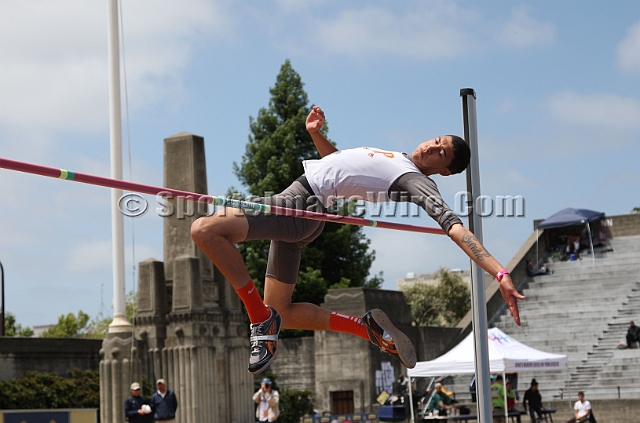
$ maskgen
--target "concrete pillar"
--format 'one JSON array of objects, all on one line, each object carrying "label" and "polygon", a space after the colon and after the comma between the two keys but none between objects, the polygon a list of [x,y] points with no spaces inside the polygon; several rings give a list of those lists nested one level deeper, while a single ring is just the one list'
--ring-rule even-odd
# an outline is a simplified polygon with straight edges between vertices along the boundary
[{"label": "concrete pillar", "polygon": [[137,296],[137,311],[134,321],[134,332],[143,358],[141,370],[153,384],[163,372],[160,354],[164,346],[166,334],[168,306],[167,291],[164,274],[164,266],[162,262],[153,259],[149,259],[139,263],[139,274]]},{"label": "concrete pillar", "polygon": [[[184,132],[164,139],[164,187],[188,191],[196,193],[207,194],[207,182],[204,143],[203,137]],[[206,214],[207,210],[203,206],[185,199],[169,199],[173,213],[163,219],[164,227],[164,253],[165,275],[170,287],[173,280],[173,262],[176,257],[183,256],[188,256],[200,258],[200,273],[204,280],[213,281],[213,265],[197,247],[190,236],[190,229],[192,222],[202,215]],[[216,292],[211,292],[211,293],[214,297]],[[214,298],[206,298],[214,301]]]},{"label": "concrete pillar", "polygon": [[99,369],[100,377],[100,421],[115,423],[125,423],[124,402],[130,391],[130,386],[134,381],[141,382],[140,361],[132,332],[106,333],[100,353],[102,358]]},{"label": "concrete pillar", "polygon": [[[169,388],[175,392],[179,403],[176,419],[178,423],[217,422],[245,423],[254,419],[252,400],[254,378],[246,371],[249,357],[248,322],[240,301],[233,289],[211,262],[193,243],[190,233],[191,223],[207,211],[181,199],[173,199],[165,203],[165,209],[172,211],[164,220],[164,262],[150,259],[139,264],[138,308],[135,320],[135,336],[139,346],[144,352],[143,357],[145,373],[151,382],[164,377]],[[181,133],[164,140],[165,162],[165,187],[207,194],[206,170],[204,156],[204,139],[189,133]],[[103,350],[105,359],[101,363],[101,401],[105,403],[100,421],[120,423],[115,414],[122,415],[122,405],[130,385],[123,385],[122,372],[132,365],[113,361],[122,351],[110,350],[114,341],[105,341]],[[120,395],[121,385],[127,388]]]}]

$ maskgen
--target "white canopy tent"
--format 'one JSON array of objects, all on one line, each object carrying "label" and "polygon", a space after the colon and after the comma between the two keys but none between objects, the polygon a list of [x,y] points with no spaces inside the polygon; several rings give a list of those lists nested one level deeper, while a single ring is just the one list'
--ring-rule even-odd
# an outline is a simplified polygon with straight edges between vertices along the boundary
[{"label": "white canopy tent", "polygon": [[[530,347],[517,341],[497,328],[490,328],[488,332],[489,361],[491,373],[502,373],[504,378],[504,373],[532,371],[566,370],[568,366],[568,360],[566,355],[548,353]],[[426,377],[471,374],[475,373],[474,356],[474,340],[472,332],[454,348],[447,353],[433,360],[424,362],[418,362],[414,368],[408,370],[408,377]],[[507,403],[505,390],[505,405]]]}]

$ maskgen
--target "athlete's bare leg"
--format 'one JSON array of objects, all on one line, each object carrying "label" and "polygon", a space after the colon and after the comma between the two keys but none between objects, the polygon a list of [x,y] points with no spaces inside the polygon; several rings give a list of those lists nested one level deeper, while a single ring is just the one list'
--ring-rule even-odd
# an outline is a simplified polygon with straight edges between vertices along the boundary
[{"label": "athlete's bare leg", "polygon": [[251,279],[242,257],[234,244],[245,240],[247,236],[249,227],[247,219],[243,212],[236,209],[228,208],[217,212],[213,215],[199,218],[192,224],[191,231],[192,238],[196,244],[212,261],[236,290],[240,289],[246,285]]},{"label": "athlete's bare leg", "polygon": [[292,294],[295,288],[295,284],[287,284],[267,276],[265,281],[264,300],[265,304],[269,305],[278,310],[283,320],[283,328],[290,329],[317,330],[330,330],[330,321],[331,311],[320,307],[311,303],[291,303]]}]

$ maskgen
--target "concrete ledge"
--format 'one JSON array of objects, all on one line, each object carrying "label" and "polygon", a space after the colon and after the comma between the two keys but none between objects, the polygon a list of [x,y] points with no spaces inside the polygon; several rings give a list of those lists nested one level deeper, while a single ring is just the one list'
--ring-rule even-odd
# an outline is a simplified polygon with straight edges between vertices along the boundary
[{"label": "concrete ledge", "polygon": [[76,368],[83,370],[98,370],[100,359],[99,352],[102,346],[102,339],[52,338],[23,338],[1,337],[0,342],[0,381],[17,378],[27,371],[34,371],[40,373],[52,372],[62,376],[66,375],[67,371]]}]

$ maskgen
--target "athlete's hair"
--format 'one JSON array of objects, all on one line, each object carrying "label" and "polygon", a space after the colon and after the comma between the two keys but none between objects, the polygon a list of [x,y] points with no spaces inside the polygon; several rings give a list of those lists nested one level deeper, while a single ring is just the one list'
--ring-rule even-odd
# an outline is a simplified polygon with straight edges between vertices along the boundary
[{"label": "athlete's hair", "polygon": [[448,167],[448,169],[452,174],[456,174],[460,173],[466,169],[470,161],[470,149],[468,145],[465,140],[458,136],[454,135],[447,135],[452,138],[453,152],[453,158],[451,162]]}]

